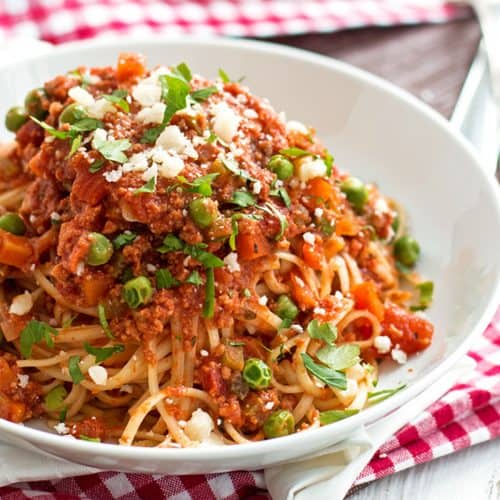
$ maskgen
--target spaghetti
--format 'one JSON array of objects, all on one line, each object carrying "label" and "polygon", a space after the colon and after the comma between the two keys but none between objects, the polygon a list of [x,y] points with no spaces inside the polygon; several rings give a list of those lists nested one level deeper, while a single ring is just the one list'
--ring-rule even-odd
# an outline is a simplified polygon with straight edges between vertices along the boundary
[{"label": "spaghetti", "polygon": [[433,283],[420,281],[413,269],[419,254],[418,244],[404,231],[401,209],[376,189],[340,171],[311,128],[284,118],[221,70],[215,82],[193,75],[186,64],[147,71],[140,55],[122,54],[116,68],[81,68],[56,78],[28,94],[24,107],[11,108],[6,119],[7,128],[16,132],[15,142],[4,149],[0,163],[0,325],[4,336],[0,348],[0,417],[19,422],[43,416],[50,427],[76,438],[142,446],[185,447],[203,443],[243,443],[282,436],[350,416],[370,404],[377,378],[377,364],[387,357],[403,363],[406,355],[425,349],[431,342],[434,327],[420,314],[409,310],[428,307]]}]

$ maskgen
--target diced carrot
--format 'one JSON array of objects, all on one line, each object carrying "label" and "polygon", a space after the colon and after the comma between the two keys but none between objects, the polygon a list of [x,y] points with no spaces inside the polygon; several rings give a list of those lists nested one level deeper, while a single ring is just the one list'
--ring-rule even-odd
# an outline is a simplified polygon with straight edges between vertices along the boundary
[{"label": "diced carrot", "polygon": [[366,281],[358,284],[353,287],[351,291],[354,299],[356,309],[367,310],[376,316],[381,322],[384,318],[384,306],[378,295],[376,287],[374,283],[370,281]]},{"label": "diced carrot", "polygon": [[320,235],[315,235],[315,239],[314,244],[304,242],[302,246],[302,251],[303,259],[306,264],[313,269],[317,270],[321,270],[324,264],[324,256],[323,241]]},{"label": "diced carrot", "polygon": [[29,239],[25,237],[15,235],[1,229],[0,230],[0,263],[20,268],[24,268],[27,264],[34,253],[32,245]]},{"label": "diced carrot", "polygon": [[17,423],[24,421],[26,417],[26,405],[20,402],[13,401],[11,398],[0,392],[0,418],[1,418]]},{"label": "diced carrot", "polygon": [[253,225],[253,231],[248,230],[249,228],[245,227],[245,229],[236,236],[236,244],[238,255],[240,259],[250,261],[270,253],[270,246],[258,225]]},{"label": "diced carrot", "polygon": [[3,333],[5,339],[10,342],[19,338],[21,332],[27,324],[29,319],[27,315],[21,316],[16,315],[12,314],[6,314],[6,319],[0,322],[0,328]]},{"label": "diced carrot", "polygon": [[119,82],[123,82],[135,78],[143,76],[146,72],[145,63],[144,57],[140,55],[132,53],[120,53],[118,60],[116,75]]},{"label": "diced carrot", "polygon": [[311,289],[306,285],[302,279],[292,272],[290,273],[291,293],[296,302],[301,310],[306,310],[312,308],[316,306],[317,301]]},{"label": "diced carrot", "polygon": [[83,280],[82,285],[82,289],[87,305],[92,306],[97,305],[100,300],[108,289],[110,285],[110,278],[104,275],[87,275]]},{"label": "diced carrot", "polygon": [[4,358],[0,357],[0,391],[6,391],[13,385],[15,386],[17,382],[16,375],[12,369]]},{"label": "diced carrot", "polygon": [[308,181],[306,190],[306,194],[317,199],[321,199],[324,203],[325,202],[331,199],[334,195],[334,191],[332,185],[325,179],[320,177],[316,177]]},{"label": "diced carrot", "polygon": [[324,248],[324,252],[327,259],[329,259],[336,255],[345,247],[345,243],[343,239],[333,234],[325,243]]},{"label": "diced carrot", "polygon": [[360,229],[359,225],[353,218],[349,217],[342,217],[336,221],[335,230],[336,234],[340,236],[354,236],[358,233]]}]

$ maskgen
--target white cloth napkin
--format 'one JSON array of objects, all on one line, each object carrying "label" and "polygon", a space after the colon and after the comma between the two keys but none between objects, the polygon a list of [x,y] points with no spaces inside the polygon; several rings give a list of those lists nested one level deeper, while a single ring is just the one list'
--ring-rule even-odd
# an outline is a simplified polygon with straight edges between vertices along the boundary
[{"label": "white cloth napkin", "polygon": [[354,482],[380,446],[391,436],[449,390],[461,378],[471,371],[475,365],[474,361],[466,355],[434,384],[425,391],[386,417],[365,428],[361,428],[346,439],[304,460],[270,468],[265,471],[265,479],[268,490],[273,500],[342,500]]},{"label": "white cloth napkin", "polygon": [[[416,416],[453,386],[458,379],[474,368],[475,362],[470,358],[464,357],[437,382],[427,390],[388,416],[366,428],[359,429],[347,439],[304,460],[274,467],[265,471],[266,484],[273,500],[341,500],[345,495],[359,474],[381,444],[406,423]],[[0,486],[27,481],[50,480],[95,473],[100,470],[53,457],[35,448],[27,450],[18,448],[10,444],[0,443]],[[1,459],[8,456],[8,460]]]}]

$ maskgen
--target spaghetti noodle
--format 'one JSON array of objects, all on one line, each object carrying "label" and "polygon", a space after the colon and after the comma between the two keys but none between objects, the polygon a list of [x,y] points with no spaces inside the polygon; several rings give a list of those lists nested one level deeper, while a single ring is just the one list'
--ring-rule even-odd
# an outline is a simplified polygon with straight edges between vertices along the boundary
[{"label": "spaghetti noodle", "polygon": [[285,119],[222,71],[214,82],[192,74],[187,64],[147,71],[141,55],[123,54],[116,68],[80,68],[50,81],[28,94],[24,107],[10,109],[5,124],[17,134],[14,144],[5,148],[0,161],[0,324],[4,337],[0,347],[0,417],[19,422],[42,416],[57,431],[77,438],[146,446],[183,447],[206,443],[242,443],[281,436],[350,416],[370,404],[377,378],[377,363],[388,357],[402,363],[406,355],[425,349],[431,342],[433,327],[422,315],[409,310],[429,306],[433,284],[420,281],[413,270],[420,247],[397,222],[400,209],[376,189],[340,171],[311,128]]}]

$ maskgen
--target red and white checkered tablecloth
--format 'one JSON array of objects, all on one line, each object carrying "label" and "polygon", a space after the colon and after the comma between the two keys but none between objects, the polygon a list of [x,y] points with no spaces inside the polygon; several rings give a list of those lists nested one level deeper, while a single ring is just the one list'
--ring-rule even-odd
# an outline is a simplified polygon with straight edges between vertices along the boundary
[{"label": "red and white checkered tablecloth", "polygon": [[[37,37],[56,43],[98,36],[121,34],[169,33],[214,34],[258,37],[311,32],[323,32],[370,25],[413,24],[427,22],[444,22],[471,14],[467,9],[438,1],[396,0],[200,0],[196,1],[112,0],[0,0],[0,39],[16,35]],[[500,436],[500,309],[487,330],[469,354],[478,362],[472,376],[456,386],[437,402],[383,445],[354,484],[359,485],[481,442]],[[169,498],[174,500],[265,498],[263,473],[236,472],[224,474],[173,476],[132,474],[107,472],[55,481],[39,481],[0,488],[0,499],[17,500],[26,498],[70,500],[83,498],[158,499]]]},{"label": "red and white checkered tablecloth", "polygon": [[55,43],[113,34],[139,34],[156,33],[179,34],[185,33],[261,37],[312,32],[325,32],[371,25],[385,26],[402,24],[439,23],[469,15],[471,10],[438,0],[229,0],[162,0],[0,0],[0,39],[14,35],[37,37]]},{"label": "red and white checkered tablecloth", "polygon": [[[354,485],[359,485],[426,462],[469,446],[500,437],[500,309],[469,355],[477,361],[476,369],[468,378],[455,386],[443,397],[384,444],[357,479]],[[133,500],[138,499],[203,500],[216,499],[235,500],[246,499],[263,500],[268,498],[264,490],[263,473],[237,472],[222,474],[175,476],[128,474],[115,472],[97,474],[54,481],[38,481],[0,488],[0,497],[4,500],[22,500],[32,498],[47,500],[75,500],[85,498],[104,500],[111,499]]]}]

